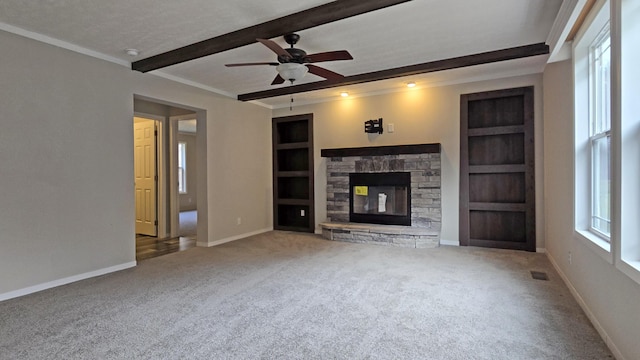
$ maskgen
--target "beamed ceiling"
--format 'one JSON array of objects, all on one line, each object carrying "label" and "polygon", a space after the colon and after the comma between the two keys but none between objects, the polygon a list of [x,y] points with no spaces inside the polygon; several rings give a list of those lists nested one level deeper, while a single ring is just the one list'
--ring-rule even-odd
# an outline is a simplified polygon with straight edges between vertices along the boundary
[{"label": "beamed ceiling", "polygon": [[[243,101],[251,100],[274,108],[288,106],[292,95],[299,104],[337,99],[341,91],[348,91],[353,97],[403,90],[407,82],[415,81],[419,88],[541,72],[549,58],[549,40],[554,32],[554,24],[563,12],[563,0],[416,0],[410,1],[368,0],[342,0],[331,2],[311,0],[220,1],[202,0],[167,1],[145,0],[71,0],[45,1],[3,0],[0,4],[0,29],[57,44],[131,67],[133,71],[155,74],[198,86]],[[337,50],[349,50],[354,60],[325,62],[316,64],[346,77],[341,81],[328,81],[309,73],[296,84],[269,85],[277,73],[274,66],[224,67],[228,63],[259,62],[276,62],[276,55],[255,38],[268,38],[287,48],[281,35],[294,31],[302,37],[296,46],[309,54]],[[130,48],[139,49],[139,55],[133,58],[124,51]]]}]

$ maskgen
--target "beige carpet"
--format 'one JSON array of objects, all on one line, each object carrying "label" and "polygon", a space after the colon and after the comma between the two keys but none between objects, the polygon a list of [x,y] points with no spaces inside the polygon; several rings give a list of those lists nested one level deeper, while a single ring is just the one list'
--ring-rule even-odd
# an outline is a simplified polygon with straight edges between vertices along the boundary
[{"label": "beige carpet", "polygon": [[[0,303],[0,359],[489,359],[611,359],[611,355],[544,255],[521,252],[472,248],[442,247],[435,249],[410,249],[326,241],[315,236],[281,232],[273,232],[210,248],[197,248],[145,261],[135,268]],[[550,281],[532,280],[530,270],[547,272]]]}]

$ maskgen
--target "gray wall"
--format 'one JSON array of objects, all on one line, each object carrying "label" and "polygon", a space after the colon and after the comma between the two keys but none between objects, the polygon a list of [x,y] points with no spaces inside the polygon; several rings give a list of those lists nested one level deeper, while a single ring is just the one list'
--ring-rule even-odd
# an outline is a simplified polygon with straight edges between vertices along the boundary
[{"label": "gray wall", "polygon": [[[5,32],[0,31],[3,54],[0,60],[0,154],[0,275],[0,299],[14,296],[76,279],[135,265],[133,159],[133,136],[132,125],[134,94],[172,104],[187,105],[205,116],[198,129],[204,141],[197,144],[201,157],[198,188],[203,204],[200,208],[198,241],[209,244],[272,228],[270,185],[271,179],[270,129],[271,110],[240,102],[152,75],[133,72],[128,67],[107,62]],[[237,216],[243,217],[242,225],[235,225]],[[226,206],[233,201],[239,205]]]},{"label": "gray wall", "polygon": [[[640,343],[637,338],[640,333],[640,286],[593,251],[583,242],[575,238],[573,220],[574,187],[573,182],[573,98],[572,61],[547,64],[544,74],[544,117],[545,137],[544,141],[545,163],[545,185],[546,249],[563,276],[579,299],[599,331],[606,333],[605,339],[609,344],[613,343],[628,360],[640,358]],[[572,255],[571,264],[567,256],[570,251]]]}]

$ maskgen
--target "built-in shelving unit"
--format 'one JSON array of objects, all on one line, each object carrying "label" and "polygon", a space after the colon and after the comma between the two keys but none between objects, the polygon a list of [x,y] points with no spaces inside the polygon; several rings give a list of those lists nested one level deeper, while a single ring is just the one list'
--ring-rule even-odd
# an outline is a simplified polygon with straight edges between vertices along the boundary
[{"label": "built-in shelving unit", "polygon": [[274,229],[283,230],[309,232],[314,232],[315,225],[314,220],[314,188],[313,143],[313,114],[305,114],[285,117],[273,118],[272,123],[273,149],[273,185]]}]

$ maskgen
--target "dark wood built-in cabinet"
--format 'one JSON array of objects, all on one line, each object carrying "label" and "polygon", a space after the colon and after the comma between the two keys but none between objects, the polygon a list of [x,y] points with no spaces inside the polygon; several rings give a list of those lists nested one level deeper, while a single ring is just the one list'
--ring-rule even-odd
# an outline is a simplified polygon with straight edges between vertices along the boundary
[{"label": "dark wood built-in cabinet", "polygon": [[534,131],[533,86],[504,90],[462,95],[461,100],[460,234],[460,245],[466,245],[535,251],[535,194],[534,171]]},{"label": "dark wood built-in cabinet", "polygon": [[307,232],[314,232],[315,227],[314,218],[314,181],[313,148],[313,114],[306,114],[293,116],[274,118],[272,122],[273,150],[273,193],[274,229]]}]

